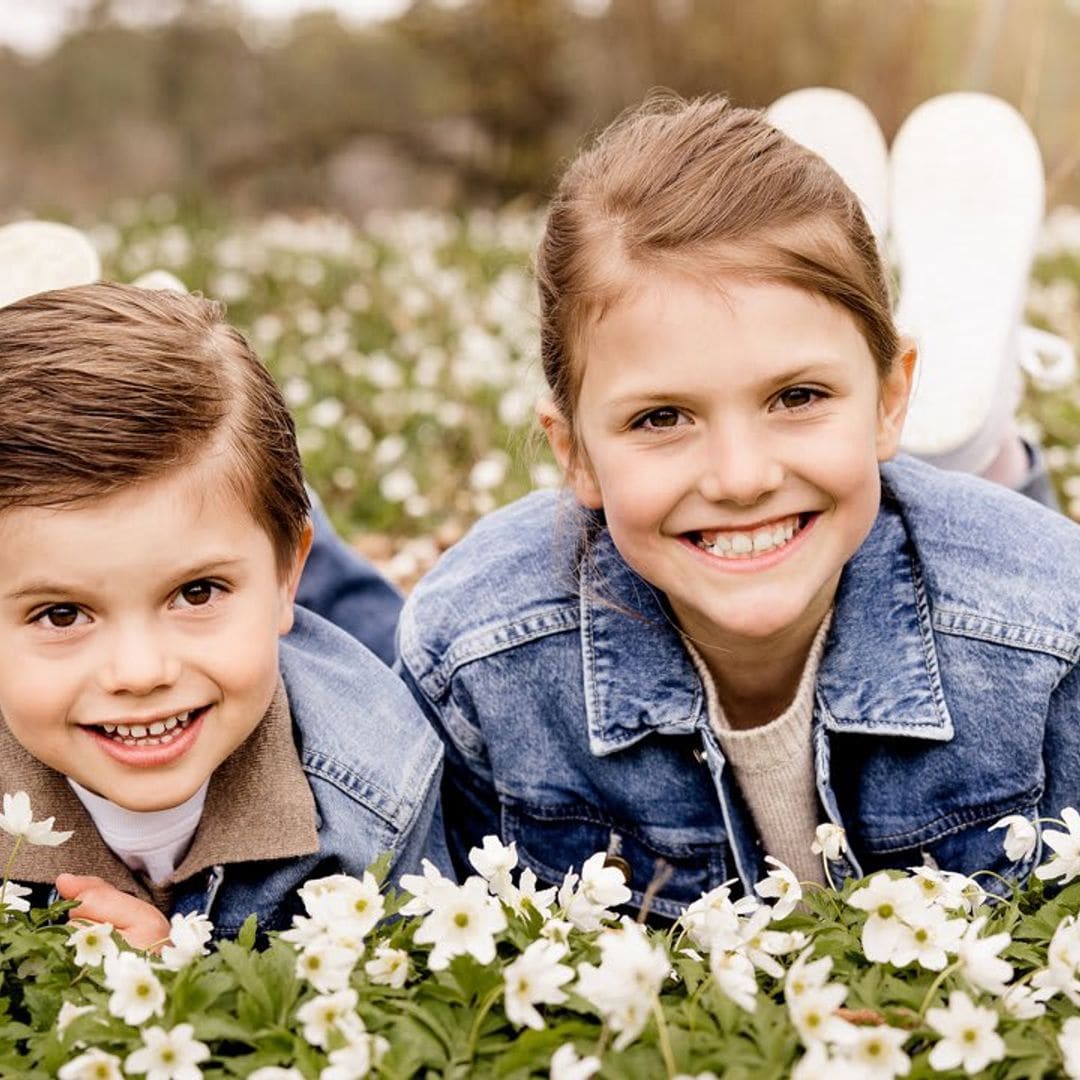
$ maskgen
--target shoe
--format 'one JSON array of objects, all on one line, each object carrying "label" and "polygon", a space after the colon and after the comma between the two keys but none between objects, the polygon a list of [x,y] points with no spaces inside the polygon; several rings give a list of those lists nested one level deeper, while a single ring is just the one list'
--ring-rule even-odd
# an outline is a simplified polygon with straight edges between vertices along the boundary
[{"label": "shoe", "polygon": [[791,138],[819,155],[834,169],[858,197],[869,224],[881,246],[888,228],[889,162],[887,144],[874,115],[861,100],[841,90],[822,87],[812,87],[794,91],[779,98],[765,111],[767,119]]},{"label": "shoe", "polygon": [[941,467],[979,473],[992,463],[1018,402],[1021,386],[1018,360],[1032,338],[1021,326],[1029,279],[1044,208],[1044,173],[1038,145],[1025,120],[1007,102],[981,93],[953,93],[931,99],[910,113],[893,142],[890,165],[891,238],[900,276],[899,328],[915,338],[919,352],[917,379],[902,439],[903,448]]},{"label": "shoe", "polygon": [[77,229],[58,223],[32,220],[13,223],[0,228],[0,307],[39,292],[95,282],[100,279],[101,267],[97,252],[84,234]]}]

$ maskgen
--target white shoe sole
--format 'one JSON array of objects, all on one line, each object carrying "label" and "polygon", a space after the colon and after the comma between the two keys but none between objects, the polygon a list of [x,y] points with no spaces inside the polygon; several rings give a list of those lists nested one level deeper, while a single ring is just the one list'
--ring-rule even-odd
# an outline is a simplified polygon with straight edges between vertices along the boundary
[{"label": "white shoe sole", "polygon": [[994,457],[1019,395],[1020,326],[1044,206],[1044,174],[1037,142],[1022,117],[1004,101],[981,93],[954,93],[935,98],[918,107],[903,124],[893,144],[891,159],[891,235],[901,277],[901,297],[896,319],[901,330],[915,337],[920,356],[916,385],[902,439],[904,449],[945,467],[980,473]]},{"label": "white shoe sole", "polygon": [[33,220],[13,223],[0,228],[0,307],[36,293],[95,282],[100,278],[101,268],[97,252],[84,234],[77,229],[59,223]]},{"label": "white shoe sole", "polygon": [[888,229],[889,166],[887,144],[875,116],[861,100],[841,90],[822,87],[812,87],[794,91],[779,98],[766,111],[767,120],[794,140],[822,157],[838,174],[859,199],[868,222],[881,245]]}]

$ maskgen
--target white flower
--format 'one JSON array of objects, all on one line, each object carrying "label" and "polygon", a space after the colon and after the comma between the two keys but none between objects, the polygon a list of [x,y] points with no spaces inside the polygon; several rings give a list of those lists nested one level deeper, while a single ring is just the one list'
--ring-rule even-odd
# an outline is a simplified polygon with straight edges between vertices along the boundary
[{"label": "white flower", "polygon": [[119,1059],[113,1055],[98,1049],[91,1049],[68,1062],[59,1069],[57,1075],[60,1080],[123,1080]]},{"label": "white flower", "polygon": [[822,823],[815,829],[815,838],[811,845],[811,852],[815,854],[822,854],[828,861],[836,861],[846,852],[847,848],[845,831],[843,827],[830,823]]},{"label": "white flower", "polygon": [[[417,944],[434,944],[428,959],[428,966],[433,970],[440,970],[446,967],[453,956],[467,953],[483,964],[491,963],[495,957],[495,935],[506,929],[506,917],[500,902],[488,894],[485,881],[474,877],[469,879],[461,886],[454,886],[429,898],[435,905],[415,933],[414,940]],[[403,877],[401,886],[408,888]]]},{"label": "white flower", "polygon": [[791,914],[802,898],[802,888],[796,876],[785,864],[770,856],[765,856],[765,862],[774,865],[776,869],[769,871],[766,878],[755,885],[755,892],[764,899],[776,898],[771,917],[777,920],[782,919]]},{"label": "white flower", "polygon": [[495,835],[488,835],[483,838],[482,847],[473,847],[468,854],[469,862],[488,883],[492,893],[499,896],[511,886],[510,872],[517,866],[516,845],[512,842],[505,847]]},{"label": "white flower", "polygon": [[96,1007],[90,1004],[81,1006],[77,1006],[65,1000],[61,1005],[56,1022],[56,1029],[58,1034],[63,1034],[71,1023],[81,1016],[96,1012]]},{"label": "white flower", "polygon": [[401,908],[400,914],[404,916],[424,915],[434,908],[441,898],[452,895],[457,888],[456,882],[445,877],[431,861],[425,858],[422,862],[422,875],[401,875],[400,887],[414,898]]},{"label": "white flower", "polygon": [[1035,973],[1031,981],[1032,986],[1038,990],[1045,990],[1049,996],[1062,991],[1073,1004],[1080,1004],[1080,982],[1077,978],[1077,970],[1080,965],[1080,925],[1075,916],[1066,916],[1058,925],[1051,939],[1047,952],[1047,968]]},{"label": "white flower", "polygon": [[74,963],[79,966],[100,966],[107,960],[118,956],[119,949],[112,937],[114,927],[109,923],[84,923],[72,924],[72,930],[67,944],[75,949]]},{"label": "white flower", "polygon": [[32,817],[29,797],[25,791],[19,791],[12,795],[5,793],[3,797],[3,812],[0,816],[0,829],[12,836],[25,839],[30,844],[46,846],[56,846],[65,842],[72,835],[72,831],[57,831],[52,828],[54,821],[53,816],[34,823]]},{"label": "white flower", "polygon": [[402,988],[408,979],[409,969],[409,958],[406,950],[383,946],[376,946],[373,959],[365,962],[365,971],[373,983],[389,986],[396,989]]},{"label": "white flower", "polygon": [[353,949],[327,942],[318,942],[305,948],[299,953],[296,963],[296,974],[310,982],[319,994],[329,994],[345,989],[348,985],[351,974],[358,960],[357,954]]},{"label": "white flower", "polygon": [[922,904],[916,888],[909,878],[892,879],[885,873],[879,873],[871,877],[867,885],[855,891],[847,900],[850,905],[868,912],[868,918],[862,932],[862,944],[865,957],[872,962],[891,962],[895,951],[905,940],[904,920],[909,916],[917,916]]},{"label": "white flower", "polygon": [[331,994],[321,995],[308,1001],[296,1010],[296,1017],[303,1026],[302,1035],[309,1044],[327,1049],[331,1033],[337,1030],[339,1022],[343,1016],[354,1012],[358,999],[356,990],[350,988]]},{"label": "white flower", "polygon": [[589,1080],[601,1069],[601,1062],[597,1057],[591,1056],[579,1058],[572,1043],[566,1043],[559,1047],[552,1056],[550,1064],[550,1080]]},{"label": "white flower", "polygon": [[831,957],[825,957],[812,961],[808,960],[813,950],[807,947],[791,966],[785,978],[785,1000],[789,1002],[804,996],[807,992],[825,987],[834,962]]},{"label": "white flower", "polygon": [[193,1037],[193,1025],[183,1022],[169,1030],[154,1025],[143,1032],[143,1046],[128,1056],[123,1066],[127,1073],[147,1073],[147,1080],[201,1080],[202,1073],[198,1066],[199,1062],[206,1060],[210,1054],[208,1046]]},{"label": "white flower", "polygon": [[875,1026],[864,1028],[854,1027],[843,1047],[843,1058],[858,1070],[858,1075],[865,1080],[891,1080],[895,1077],[906,1075],[911,1069],[911,1060],[902,1048],[910,1036],[908,1032],[885,1026]]},{"label": "white flower", "polygon": [[931,1067],[939,1071],[948,1071],[962,1066],[969,1075],[979,1072],[1005,1056],[1005,1044],[996,1032],[998,1017],[993,1010],[974,1005],[965,992],[955,989],[950,995],[948,1008],[930,1008],[926,1015],[927,1024],[944,1037],[933,1047],[928,1059]]},{"label": "white flower", "polygon": [[545,917],[549,915],[551,908],[555,901],[557,891],[554,887],[542,890],[537,890],[537,879],[532,870],[525,868],[519,876],[518,886],[508,885],[503,892],[498,893],[500,899],[518,913],[522,912],[528,905]]},{"label": "white flower", "polygon": [[1058,1044],[1063,1056],[1063,1066],[1066,1076],[1073,1080],[1080,1080],[1080,1017],[1070,1017],[1064,1021],[1058,1039]]},{"label": "white flower", "polygon": [[626,886],[623,874],[617,867],[605,866],[606,854],[598,853],[590,857],[581,868],[580,882],[577,874],[569,870],[558,892],[558,900],[567,919],[580,929],[588,933],[600,929],[605,918],[611,916],[610,907],[626,903],[632,895],[630,889]]},{"label": "white flower", "polygon": [[597,941],[602,958],[599,966],[586,963],[579,966],[579,978],[575,988],[578,994],[590,1001],[601,1013],[612,1030],[618,1034],[613,1045],[619,1051],[626,1048],[641,1032],[650,1015],[655,998],[670,971],[670,963],[662,947],[651,944],[644,930],[636,923],[624,922],[618,927],[605,930]]},{"label": "white flower", "polygon": [[959,974],[974,988],[996,995],[1003,994],[1013,973],[1012,965],[996,955],[1010,944],[1010,935],[1005,931],[982,939],[978,936],[987,920],[985,916],[981,916],[967,926],[956,948]]},{"label": "white flower", "polygon": [[212,937],[213,925],[209,918],[197,912],[193,912],[186,915],[174,915],[171,920],[170,942],[161,949],[161,957],[163,964],[167,969],[176,971],[186,966],[195,959],[208,953],[206,946]]},{"label": "white flower", "polygon": [[109,1012],[131,1026],[139,1026],[153,1015],[162,1015],[165,1002],[165,992],[147,960],[133,953],[123,952],[112,958],[106,958],[104,965],[105,985],[112,992],[108,1004]]},{"label": "white flower", "polygon": [[911,880],[922,899],[946,910],[963,910],[970,913],[984,901],[986,894],[978,882],[961,874],[950,871],[942,871],[932,866],[913,867]]},{"label": "white flower", "polygon": [[1043,842],[1055,852],[1050,861],[1035,869],[1035,876],[1043,881],[1060,877],[1062,886],[1080,874],[1080,814],[1073,807],[1066,807],[1062,812],[1062,819],[1067,831],[1043,829]]},{"label": "white flower", "polygon": [[740,916],[755,911],[759,906],[757,900],[751,896],[744,897],[733,903],[730,899],[730,882],[710,890],[692,903],[682,914],[680,921],[686,928],[691,939],[699,948],[708,950],[727,933],[738,934]]},{"label": "white flower", "polygon": [[963,919],[957,918],[950,919],[943,908],[933,906],[914,913],[909,913],[903,924],[903,931],[894,947],[890,962],[901,967],[914,962],[929,970],[942,971],[948,963],[948,955],[956,952],[967,925]]},{"label": "white flower", "polygon": [[567,953],[566,946],[539,939],[531,943],[520,956],[505,968],[505,1008],[508,1019],[517,1026],[526,1026],[543,1031],[544,1022],[535,1004],[560,1004],[566,1000],[567,994],[559,988],[574,977],[573,969],[560,962]]},{"label": "white flower", "polygon": [[372,1068],[376,1068],[389,1048],[389,1044],[385,1037],[367,1034],[359,1017],[354,1014],[350,1023],[350,1030],[346,1031],[346,1045],[331,1052],[329,1056],[329,1065],[320,1072],[320,1080],[363,1080]]},{"label": "white flower", "polygon": [[267,1066],[258,1069],[248,1075],[247,1080],[306,1080],[297,1069],[274,1066]]},{"label": "white flower", "polygon": [[1023,1020],[1035,1019],[1045,1014],[1045,1001],[1056,992],[1051,988],[1035,989],[1022,983],[1017,983],[1008,987],[999,1000],[1005,1014],[1014,1019]]},{"label": "white flower", "polygon": [[575,928],[573,924],[566,920],[555,918],[548,918],[540,929],[540,936],[545,939],[564,944],[569,944],[570,935]]},{"label": "white flower", "polygon": [[827,983],[820,986],[810,986],[796,997],[787,999],[788,1011],[804,1045],[810,1046],[814,1043],[836,1043],[845,1041],[850,1037],[852,1025],[835,1014],[842,1005],[847,993],[847,988],[839,983]]},{"label": "white flower", "polygon": [[[385,903],[375,876],[366,870],[362,879],[343,874],[333,875],[307,882],[298,892],[308,914],[315,925],[340,944],[342,936],[355,936],[362,940],[377,924],[385,912]],[[294,919],[294,929],[299,920]]]},{"label": "white flower", "polygon": [[1022,860],[1031,856],[1038,844],[1038,831],[1034,823],[1022,815],[1007,815],[988,828],[988,832],[1003,828],[1007,830],[1004,839],[1004,849],[1008,858],[1014,861]]},{"label": "white flower", "polygon": [[7,881],[0,890],[0,901],[9,911],[26,912],[31,908],[29,902],[23,898],[32,895],[32,889],[11,881]]},{"label": "white flower", "polygon": [[719,941],[714,941],[713,948],[719,943],[722,948],[735,949],[743,952],[754,966],[777,979],[783,978],[784,970],[773,957],[790,953],[801,949],[807,943],[804,934],[765,930],[772,913],[768,907],[761,907],[746,920],[740,920],[736,936],[722,935]]},{"label": "white flower", "polygon": [[739,1007],[745,1011],[751,1013],[755,1012],[758,987],[754,965],[742,952],[713,949],[709,955],[710,970],[718,988]]}]

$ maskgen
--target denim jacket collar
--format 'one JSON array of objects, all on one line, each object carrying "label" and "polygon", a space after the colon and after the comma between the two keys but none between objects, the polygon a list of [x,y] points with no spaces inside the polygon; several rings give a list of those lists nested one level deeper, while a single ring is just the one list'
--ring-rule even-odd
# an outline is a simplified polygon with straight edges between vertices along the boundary
[{"label": "denim jacket collar", "polygon": [[[835,603],[836,608],[818,678],[817,712],[827,731],[951,741],[954,729],[942,691],[925,587],[902,519],[886,490],[880,511],[869,536],[844,569]],[[702,686],[659,593],[623,562],[606,530],[600,530],[580,571],[580,606],[585,695],[590,747],[593,755],[604,756],[631,746],[649,734],[690,734],[707,724]],[[887,669],[882,670],[882,654],[892,657]]]}]

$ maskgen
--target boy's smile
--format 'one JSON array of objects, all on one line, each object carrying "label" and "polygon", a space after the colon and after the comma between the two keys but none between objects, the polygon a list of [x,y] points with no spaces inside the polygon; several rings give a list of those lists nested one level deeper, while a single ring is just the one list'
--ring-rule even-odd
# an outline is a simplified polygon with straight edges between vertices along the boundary
[{"label": "boy's smile", "polygon": [[602,510],[618,551],[643,578],[663,591],[684,633],[708,648],[718,664],[751,660],[766,646],[809,642],[832,602],[841,571],[873,525],[880,497],[878,463],[894,453],[911,364],[900,362],[882,383],[867,345],[852,316],[824,299],[787,285],[727,279],[718,288],[659,272],[604,315],[589,334],[577,411],[579,456],[568,472],[580,500]]},{"label": "boy's smile", "polygon": [[292,626],[292,593],[300,568],[285,581],[279,574],[271,541],[227,482],[222,455],[209,454],[196,464],[110,495],[59,509],[17,508],[0,513],[0,712],[15,738],[37,759],[113,802],[134,810],[160,810],[184,802],[253,731],[268,707],[278,680],[277,639]]}]

